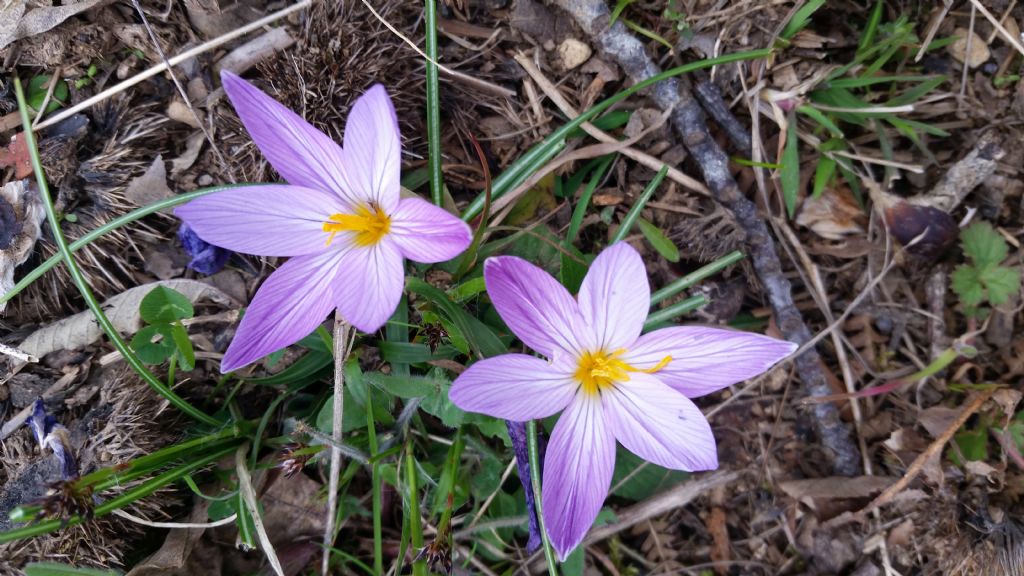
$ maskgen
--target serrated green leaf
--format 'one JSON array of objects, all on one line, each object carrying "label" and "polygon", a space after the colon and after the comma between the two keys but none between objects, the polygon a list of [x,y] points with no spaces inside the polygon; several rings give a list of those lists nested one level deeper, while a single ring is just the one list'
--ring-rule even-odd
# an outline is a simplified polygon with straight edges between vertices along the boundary
[{"label": "serrated green leaf", "polygon": [[1006,303],[1010,296],[1019,292],[1021,283],[1021,276],[1019,270],[1012,268],[998,266],[982,270],[980,278],[986,289],[989,303],[996,306]]},{"label": "serrated green leaf", "polygon": [[1008,256],[1008,244],[988,222],[977,220],[961,232],[960,236],[963,249],[966,255],[973,260],[975,266],[981,269],[1001,263]]},{"label": "serrated green leaf", "polygon": [[164,323],[169,323],[191,317],[194,313],[193,306],[187,297],[177,291],[162,285],[157,285],[141,300],[139,308],[140,317],[149,324]]},{"label": "serrated green leaf", "polygon": [[961,265],[956,268],[951,276],[951,287],[960,298],[961,302],[967,306],[976,306],[982,302],[984,298],[984,287],[981,282],[977,269],[971,266]]},{"label": "serrated green leaf", "polygon": [[659,254],[667,260],[674,263],[680,261],[680,252],[674,242],[665,235],[663,231],[652,223],[642,218],[638,218],[637,222],[644,237]]}]

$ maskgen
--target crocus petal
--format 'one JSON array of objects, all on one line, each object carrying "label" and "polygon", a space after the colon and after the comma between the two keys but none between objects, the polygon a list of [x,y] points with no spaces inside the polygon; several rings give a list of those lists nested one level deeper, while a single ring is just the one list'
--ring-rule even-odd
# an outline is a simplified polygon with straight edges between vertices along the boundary
[{"label": "crocus petal", "polygon": [[666,328],[643,335],[621,358],[627,363],[641,369],[652,368],[669,356],[673,359],[655,373],[658,379],[690,398],[698,397],[761,374],[794,351],[798,347],[792,343],[749,332],[695,326]]},{"label": "crocus petal", "polygon": [[552,359],[557,355],[565,357],[574,356],[580,348],[576,335],[582,333],[582,322],[576,302],[564,287],[543,270],[518,257],[503,256],[490,258],[485,261],[484,274],[487,291],[500,316],[516,336],[532,349]]},{"label": "crocus petal", "polygon": [[578,296],[580,312],[589,327],[589,333],[594,340],[587,343],[591,348],[611,351],[631,345],[640,335],[650,307],[650,291],[645,267],[639,253],[625,242],[619,242],[603,250],[593,262],[581,286]]},{"label": "crocus petal", "polygon": [[325,134],[296,114],[245,80],[228,71],[222,71],[221,78],[223,86],[242,122],[259,149],[279,174],[290,184],[332,192],[344,199],[347,205],[354,206],[356,199],[347,195],[343,174],[344,158],[341,147]]},{"label": "crocus petal", "polygon": [[336,277],[340,261],[339,252],[330,251],[315,255],[296,257],[289,260],[269,276],[257,292],[244,315],[233,340],[227,350],[221,364],[222,373],[233,371],[301,339],[314,330],[334,307],[332,281]]},{"label": "crocus petal", "polygon": [[323,225],[329,216],[345,209],[339,198],[329,192],[296,186],[267,184],[227,189],[197,198],[175,209],[174,213],[188,224],[198,236],[208,243],[237,252],[265,256],[297,256],[322,252],[327,248],[328,234],[323,231]]},{"label": "crocus petal", "polygon": [[400,160],[401,144],[397,117],[391,100],[383,86],[378,84],[373,86],[354,102],[347,119],[344,136],[345,171],[344,176],[348,185],[346,189],[352,196],[364,202],[374,202],[388,213],[394,212],[399,202],[400,188]]},{"label": "crocus petal", "polygon": [[718,465],[716,443],[707,420],[693,402],[661,382],[656,377],[641,373],[632,373],[629,381],[617,383],[613,388],[602,391],[601,397],[609,429],[623,446],[642,458],[665,468],[692,471],[716,469]]},{"label": "crocus petal", "polygon": [[570,373],[560,373],[544,360],[523,354],[507,354],[477,361],[455,380],[450,391],[450,400],[463,410],[481,413],[506,420],[523,421],[548,417],[565,408],[574,396],[577,386]]},{"label": "crocus petal", "polygon": [[391,216],[391,234],[405,258],[418,262],[431,263],[447,261],[462,253],[469,245],[472,239],[472,234],[467,224],[439,207],[417,198],[402,198],[397,209]]},{"label": "crocus petal", "polygon": [[547,531],[560,560],[564,560],[582,540],[596,518],[608,493],[614,468],[615,452],[615,439],[605,421],[600,398],[580,392],[572,401],[555,426],[544,461],[542,488],[542,507]]},{"label": "crocus petal", "polygon": [[374,245],[366,247],[353,247],[344,253],[340,267],[343,273],[335,282],[335,302],[344,319],[363,332],[374,332],[386,323],[400,302],[404,283],[404,269],[402,256],[397,246],[386,236]]}]

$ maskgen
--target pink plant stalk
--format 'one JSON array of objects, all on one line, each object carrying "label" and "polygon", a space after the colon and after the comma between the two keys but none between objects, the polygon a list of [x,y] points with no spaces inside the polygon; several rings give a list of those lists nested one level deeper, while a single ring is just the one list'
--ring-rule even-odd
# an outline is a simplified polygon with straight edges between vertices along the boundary
[{"label": "pink plant stalk", "polygon": [[222,72],[223,86],[250,135],[265,157],[288,184],[264,184],[230,189],[199,198],[174,210],[204,241],[241,253],[291,258],[269,276],[254,296],[222,361],[221,372],[233,371],[306,336],[336,307],[346,321],[364,332],[376,331],[389,319],[400,301],[404,284],[404,259],[427,263],[450,260],[465,250],[472,239],[467,224],[438,207],[417,198],[400,198],[400,137],[396,115],[388,94],[380,84],[372,87],[354,103],[346,125],[343,148],[294,113],[237,75]]},{"label": "pink plant stalk", "polygon": [[478,361],[454,381],[449,398],[462,409],[514,421],[546,418],[563,410],[547,446],[542,479],[542,507],[547,533],[562,560],[581,542],[601,508],[609,490],[615,462],[616,440],[636,455],[665,468],[690,471],[714,469],[718,467],[716,444],[707,419],[689,398],[701,396],[762,373],[795,350],[795,344],[752,333],[704,327],[671,327],[640,335],[650,306],[650,290],[641,256],[626,243],[618,243],[604,250],[592,264],[576,300],[548,273],[517,257],[497,257],[486,260],[484,272],[487,292],[504,321],[517,337],[548,360],[524,354],[507,354]]}]

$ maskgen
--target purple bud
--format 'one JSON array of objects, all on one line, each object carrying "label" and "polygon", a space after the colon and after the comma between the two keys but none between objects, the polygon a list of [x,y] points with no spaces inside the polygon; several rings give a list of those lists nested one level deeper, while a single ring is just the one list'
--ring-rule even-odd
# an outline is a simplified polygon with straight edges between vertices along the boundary
[{"label": "purple bud", "polygon": [[192,257],[189,267],[204,275],[210,275],[220,271],[228,261],[232,252],[223,248],[210,244],[201,239],[187,224],[183,224],[178,232],[178,236],[185,250]]},{"label": "purple bud", "polygon": [[33,412],[27,423],[31,428],[41,450],[45,452],[45,448],[50,448],[56,457],[60,460],[63,480],[77,478],[79,473],[78,466],[71,445],[69,431],[52,416],[47,414],[42,398],[36,400],[33,406]]},{"label": "purple bud", "polygon": [[[528,552],[532,553],[540,547],[542,542],[536,510],[536,503],[532,486],[526,426],[524,422],[505,421],[516,457],[518,474],[524,489],[529,523],[529,537],[527,546]],[[538,461],[543,462],[545,442],[538,431]]]}]

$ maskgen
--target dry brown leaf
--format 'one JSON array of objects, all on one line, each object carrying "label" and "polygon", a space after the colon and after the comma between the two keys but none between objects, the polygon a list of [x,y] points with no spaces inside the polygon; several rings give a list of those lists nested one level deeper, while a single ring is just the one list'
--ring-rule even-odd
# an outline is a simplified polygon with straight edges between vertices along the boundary
[{"label": "dry brown leaf", "polygon": [[859,476],[857,477],[831,477],[795,480],[780,482],[777,486],[793,499],[811,498],[847,499],[850,498],[867,498],[879,493],[895,482],[894,478],[879,476]]},{"label": "dry brown leaf", "polygon": [[191,167],[195,162],[198,157],[206,138],[201,131],[197,131],[190,136],[186,142],[186,147],[180,156],[171,161],[172,165],[171,174],[176,176]]},{"label": "dry brown leaf", "polygon": [[[146,172],[132,180],[125,191],[125,197],[137,206],[142,207],[175,196],[168,186],[166,176],[166,167],[161,155],[158,155]],[[171,208],[166,208],[160,212],[171,214]]]},{"label": "dry brown leaf", "polygon": [[[192,302],[204,299],[208,299],[225,306],[232,307],[238,306],[227,295],[211,285],[194,280],[181,279],[148,283],[132,288],[107,300],[102,306],[113,326],[122,334],[133,334],[143,325],[139,313],[139,303],[156,285],[162,285],[180,292]],[[64,349],[74,349],[83,347],[97,340],[103,334],[91,311],[87,310],[41,328],[27,337],[19,346],[23,351],[41,358],[51,352]]]},{"label": "dry brown leaf", "polygon": [[[137,564],[126,576],[148,576],[165,575],[183,567],[188,559],[193,548],[205,531],[202,527],[185,529],[171,530],[160,549],[151,556]],[[189,521],[193,523],[202,523],[208,521],[208,510],[210,502],[204,499],[196,499],[197,503],[193,508]]]},{"label": "dry brown leaf", "polygon": [[[30,187],[27,180],[13,180],[0,188],[0,293],[4,294],[14,287],[14,269],[28,258],[40,234],[42,222],[46,219],[43,206],[34,187]],[[0,303],[0,312],[4,311],[6,303]]]},{"label": "dry brown leaf", "polygon": [[83,0],[79,2],[68,1],[62,5],[48,6],[38,6],[27,11],[25,0],[3,0],[0,9],[0,49],[4,48],[15,40],[43,33],[55,27],[71,16],[98,5],[109,3],[112,0]]},{"label": "dry brown leaf", "polygon": [[803,203],[801,209],[796,218],[796,224],[809,228],[818,235],[825,238],[835,240],[843,240],[847,235],[863,234],[865,229],[866,216],[847,187],[843,187],[833,190],[827,190],[819,198],[809,197]]}]

